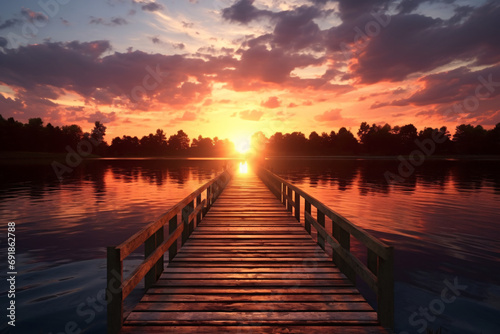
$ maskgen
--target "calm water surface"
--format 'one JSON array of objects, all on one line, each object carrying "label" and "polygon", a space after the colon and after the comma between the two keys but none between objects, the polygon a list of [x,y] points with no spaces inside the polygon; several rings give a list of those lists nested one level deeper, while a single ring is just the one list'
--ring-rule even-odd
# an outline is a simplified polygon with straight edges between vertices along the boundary
[{"label": "calm water surface", "polygon": [[[388,186],[383,175],[385,171],[397,172],[397,161],[274,160],[267,163],[271,168],[352,221],[395,247],[396,285],[396,332],[418,333],[424,328],[424,316],[412,314],[430,306],[436,307],[446,280],[466,286],[452,303],[447,303],[437,316],[425,320],[425,327],[431,329],[442,328],[442,333],[500,333],[500,162],[428,161],[403,183]],[[56,178],[50,166],[28,165],[0,166],[0,218],[4,227],[9,220],[17,222],[17,320],[16,333],[63,333],[67,322],[73,322],[86,333],[105,333],[105,311],[96,301],[105,285],[105,246],[118,244],[221,171],[225,161],[119,160],[90,161],[77,169],[61,183]],[[138,263],[141,256],[140,251],[126,264],[125,272]],[[7,299],[3,288],[0,296],[3,304]],[[6,259],[5,247],[1,247],[1,258]],[[131,298],[137,298],[142,293],[139,289]],[[0,270],[6,272],[5,264],[2,260]]]},{"label": "calm water surface", "polygon": [[[396,332],[421,333],[428,329],[441,329],[443,333],[500,333],[500,161],[428,161],[404,182],[388,186],[384,176],[386,171],[397,174],[398,162],[371,160],[270,160],[267,164],[276,173],[289,180],[354,223],[395,247]],[[446,287],[446,280],[461,286],[460,295],[451,303],[441,302],[441,293]],[[452,299],[453,294],[448,294],[445,299]]]}]

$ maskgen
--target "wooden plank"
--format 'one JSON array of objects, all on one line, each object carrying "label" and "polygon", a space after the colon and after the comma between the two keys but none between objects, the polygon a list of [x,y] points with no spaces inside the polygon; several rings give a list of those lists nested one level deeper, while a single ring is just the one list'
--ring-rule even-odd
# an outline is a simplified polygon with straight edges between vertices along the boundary
[{"label": "wooden plank", "polygon": [[135,307],[134,311],[153,311],[157,312],[164,311],[187,311],[191,312],[210,311],[238,312],[259,311],[267,311],[265,312],[294,310],[297,311],[373,311],[373,309],[367,302],[257,302],[253,303],[241,302],[203,302],[197,303],[175,302],[141,302]]},{"label": "wooden plank", "polygon": [[339,269],[331,266],[325,267],[290,266],[276,267],[263,266],[261,267],[189,267],[173,267],[169,266],[166,267],[163,275],[166,275],[170,273],[196,273],[200,274],[205,273],[216,273],[220,272],[225,273],[296,273],[301,275],[319,273],[340,273]]},{"label": "wooden plank", "polygon": [[184,279],[180,280],[172,279],[161,279],[156,282],[155,287],[160,287],[164,286],[173,287],[184,287],[188,286],[199,287],[211,287],[215,286],[234,287],[257,287],[272,286],[283,287],[287,286],[302,287],[349,287],[354,285],[348,280],[343,278],[337,279],[316,279],[303,279],[299,280],[289,279],[220,279],[214,280],[204,279]]},{"label": "wooden plank", "polygon": [[222,273],[203,273],[198,272],[194,273],[169,273],[161,276],[160,280],[190,280],[194,279],[199,280],[204,280],[237,279],[239,280],[244,279],[256,279],[260,280],[265,279],[282,279],[305,280],[318,279],[322,280],[327,279],[345,279],[345,275],[339,272],[331,273],[297,273],[230,273],[226,272]]},{"label": "wooden plank", "polygon": [[160,287],[154,286],[148,290],[148,293],[153,294],[187,294],[189,293],[196,294],[200,293],[205,294],[209,293],[218,295],[223,294],[260,294],[264,293],[277,295],[286,294],[318,294],[322,293],[335,294],[359,294],[359,292],[356,288],[350,287],[289,287],[285,288],[279,287],[261,287],[263,288],[255,287],[250,288],[228,287],[221,288],[213,287],[206,288],[200,287]]},{"label": "wooden plank", "polygon": [[257,322],[261,323],[300,324],[304,325],[316,323],[323,324],[327,323],[332,324],[377,324],[376,312],[367,312],[363,311],[355,312],[348,311],[344,312],[248,312],[148,312],[137,312],[133,311],[127,318],[127,323],[132,324],[138,322],[146,322],[159,325],[162,324],[182,324],[188,322],[195,322],[198,324],[208,324],[216,322],[220,325],[227,324],[249,324]]},{"label": "wooden plank", "polygon": [[237,333],[242,334],[250,333],[254,334],[258,333],[265,334],[319,334],[332,333],[355,334],[365,334],[386,333],[390,333],[378,326],[356,326],[352,325],[346,326],[338,326],[334,325],[328,326],[315,325],[301,326],[294,325],[272,326],[253,325],[223,326],[142,326],[125,326],[122,332],[126,334],[147,333],[177,333],[182,334],[186,333],[190,334],[194,333],[199,334],[212,334],[216,333],[231,334]]},{"label": "wooden plank", "polygon": [[[147,293],[142,299],[141,302],[245,302],[249,303],[260,302],[276,302],[276,295],[270,294],[260,294],[256,293],[252,294],[222,294],[218,295],[212,294],[204,294],[200,293],[196,294],[151,294]],[[279,302],[333,302],[337,303],[346,302],[366,302],[364,298],[359,294],[309,294],[289,294],[285,293],[279,295]]]}]

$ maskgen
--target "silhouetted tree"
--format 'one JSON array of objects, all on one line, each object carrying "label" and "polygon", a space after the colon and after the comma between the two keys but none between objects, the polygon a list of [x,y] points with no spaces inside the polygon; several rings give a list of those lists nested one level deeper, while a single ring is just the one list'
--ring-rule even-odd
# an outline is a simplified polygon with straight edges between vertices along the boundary
[{"label": "silhouetted tree", "polygon": [[183,130],[179,130],[176,135],[171,135],[168,140],[168,150],[172,153],[181,153],[186,151],[189,147],[190,141],[188,136]]}]

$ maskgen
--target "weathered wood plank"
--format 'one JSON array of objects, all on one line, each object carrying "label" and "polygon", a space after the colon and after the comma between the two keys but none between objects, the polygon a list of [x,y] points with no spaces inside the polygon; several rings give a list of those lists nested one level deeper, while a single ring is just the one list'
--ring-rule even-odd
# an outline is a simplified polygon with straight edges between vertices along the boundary
[{"label": "weathered wood plank", "polygon": [[296,312],[132,312],[127,319],[128,324],[147,321],[152,324],[181,324],[187,322],[195,322],[199,324],[203,323],[207,324],[216,322],[220,325],[225,324],[249,324],[257,322],[264,323],[299,324],[308,324],[317,323],[324,324],[327,322],[330,324],[377,324],[377,317],[375,311],[369,312],[362,311],[356,312],[301,312]]},{"label": "weathered wood plank", "polygon": [[373,311],[373,309],[367,302],[256,302],[252,303],[244,302],[203,302],[197,303],[175,302],[141,302],[135,307],[134,311],[189,311],[193,312],[206,311],[216,311],[231,312],[266,311],[266,312],[295,310],[296,311]]},{"label": "weathered wood plank", "polygon": [[[223,294],[219,295],[209,294],[146,294],[140,302],[246,302],[250,303],[265,302],[276,302],[276,295],[270,294]],[[279,302],[336,302],[366,302],[364,298],[359,294],[288,294],[284,293],[279,296]]]},{"label": "weathered wood plank", "polygon": [[249,325],[227,326],[141,326],[125,326],[122,332],[126,334],[147,333],[177,333],[181,334],[185,333],[208,334],[218,333],[229,334],[239,333],[243,334],[250,333],[254,334],[258,333],[265,334],[319,334],[332,333],[355,334],[359,334],[390,333],[378,326],[326,326],[297,326],[291,325],[273,326]]}]

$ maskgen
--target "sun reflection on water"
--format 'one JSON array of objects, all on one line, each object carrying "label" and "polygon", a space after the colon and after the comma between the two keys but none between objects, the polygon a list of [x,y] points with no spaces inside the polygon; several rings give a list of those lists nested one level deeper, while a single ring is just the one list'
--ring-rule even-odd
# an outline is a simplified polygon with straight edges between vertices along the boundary
[{"label": "sun reflection on water", "polygon": [[246,161],[244,162],[240,162],[239,165],[239,173],[244,174],[248,173],[248,165]]}]

